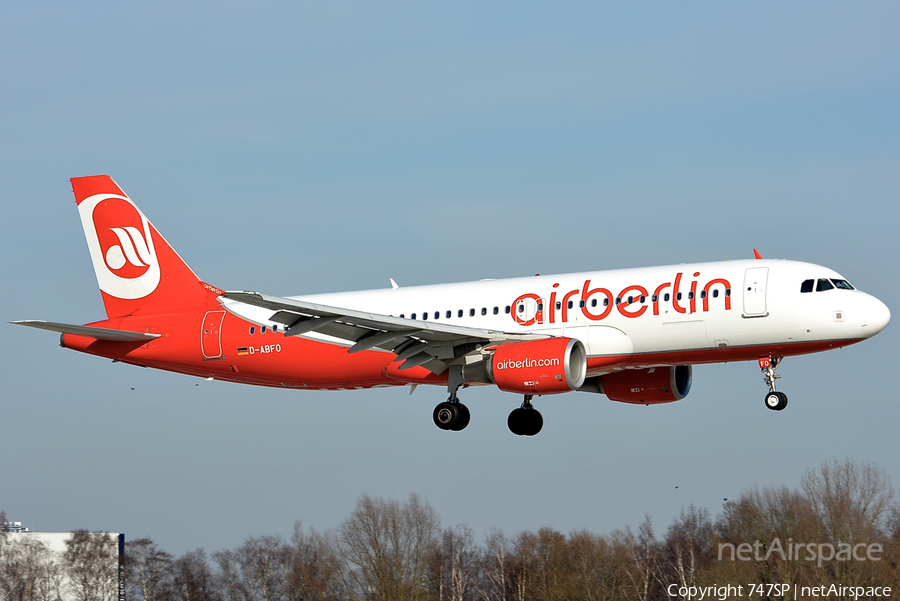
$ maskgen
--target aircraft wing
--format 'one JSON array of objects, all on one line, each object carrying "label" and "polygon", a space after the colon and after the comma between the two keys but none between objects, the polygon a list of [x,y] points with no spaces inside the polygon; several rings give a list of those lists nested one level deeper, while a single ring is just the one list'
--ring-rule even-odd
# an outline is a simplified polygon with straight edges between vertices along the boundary
[{"label": "aircraft wing", "polygon": [[148,342],[161,336],[160,334],[113,329],[51,322],[39,320],[23,320],[10,322],[10,323],[61,333],[66,333],[93,338],[99,340],[119,342]]},{"label": "aircraft wing", "polygon": [[349,353],[375,349],[397,354],[397,361],[403,361],[399,369],[422,366],[438,374],[443,373],[449,365],[465,363],[465,355],[479,353],[482,348],[508,343],[550,338],[543,334],[521,334],[435,322],[427,322],[323,305],[251,292],[226,292],[221,296],[225,299],[275,311],[269,320],[286,325],[285,336],[295,336],[314,332],[336,338],[349,344]]}]

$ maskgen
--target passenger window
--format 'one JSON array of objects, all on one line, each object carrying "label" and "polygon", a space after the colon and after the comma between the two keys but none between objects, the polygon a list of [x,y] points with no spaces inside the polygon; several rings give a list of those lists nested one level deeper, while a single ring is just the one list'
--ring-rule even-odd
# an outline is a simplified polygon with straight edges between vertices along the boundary
[{"label": "passenger window", "polygon": [[603,301],[603,303],[604,307],[609,306],[610,300],[608,297],[605,297]]},{"label": "passenger window", "polygon": [[496,305],[493,309],[493,313],[494,315],[498,315],[499,313],[499,309]]},{"label": "passenger window", "polygon": [[556,310],[560,310],[562,306],[561,302],[559,301],[557,301],[556,304]]},{"label": "passenger window", "polygon": [[521,303],[517,305],[517,312],[519,313],[523,313],[525,309],[525,308],[524,304]]},{"label": "passenger window", "polygon": [[416,320],[417,316],[416,312],[411,314],[411,319],[414,320]]},{"label": "passenger window", "polygon": [[439,319],[439,315],[440,315],[439,311],[435,311],[434,314],[434,319]]},{"label": "passenger window", "polygon": [[688,294],[689,301],[694,299],[694,292],[692,291],[691,290]]},{"label": "passenger window", "polygon": [[[510,314],[511,312],[511,308],[508,304],[505,308],[505,312],[506,314]],[[541,310],[542,309],[542,305],[540,305]]]},{"label": "passenger window", "polygon": [[701,299],[706,299],[707,295],[707,293],[704,289],[704,291],[701,291],[700,296]]},{"label": "passenger window", "polygon": [[646,300],[646,296],[642,295],[640,298],[640,302],[641,304],[645,303]]},{"label": "passenger window", "polygon": [[[539,311],[543,311],[543,302],[539,302],[537,306],[537,310]],[[507,311],[508,313],[508,308]]]},{"label": "passenger window", "polygon": [[719,294],[719,293],[718,289],[714,289],[712,293],[713,298],[717,298]]},{"label": "passenger window", "polygon": [[451,318],[452,314],[453,313],[449,310],[447,310],[446,313],[446,318]]},{"label": "passenger window", "polygon": [[484,306],[481,310],[481,315],[483,316],[487,315],[487,308],[485,307]]},{"label": "passenger window", "polygon": [[619,297],[617,297],[615,303],[616,301],[616,305],[620,305],[622,301],[623,300]]},{"label": "passenger window", "polygon": [[668,302],[670,299],[670,295],[669,293],[665,293],[664,296],[664,301]]},{"label": "passenger window", "polygon": [[592,299],[591,301],[591,305],[592,307],[596,307],[597,305],[597,299]]},{"label": "passenger window", "polygon": [[652,302],[654,303],[658,302],[658,296],[657,294],[653,294],[651,298]]},{"label": "passenger window", "polygon": [[634,298],[633,296],[629,296],[628,298],[627,296],[627,304],[632,304],[634,300]]},{"label": "passenger window", "polygon": [[567,303],[567,307],[568,309],[572,309],[573,307],[573,301],[569,300]]},{"label": "passenger window", "polygon": [[423,312],[422,317],[423,320],[427,320],[428,318],[428,314],[427,312]]},{"label": "passenger window", "polygon": [[731,295],[731,290],[730,288],[726,288],[725,292],[725,296],[728,297],[732,296]]},{"label": "passenger window", "polygon": [[801,293],[809,293],[813,292],[814,281],[813,279],[809,279],[802,282],[800,290]]},{"label": "passenger window", "polygon": [[250,335],[254,335],[255,333],[255,326],[251,326],[249,329],[249,333]]},{"label": "passenger window", "polygon": [[404,314],[400,314],[399,318],[400,317],[401,318],[405,318],[405,315]]},{"label": "passenger window", "polygon": [[680,291],[679,293],[677,293],[676,298],[678,301],[682,300],[682,294]]},{"label": "passenger window", "polygon": [[817,292],[821,291],[825,291],[833,289],[835,287],[831,283],[827,278],[820,278],[817,283],[816,290]]},{"label": "passenger window", "polygon": [[471,316],[475,316],[475,310],[474,308],[470,308],[469,315]]},{"label": "passenger window", "polygon": [[831,282],[839,289],[853,290],[855,289],[847,280],[839,279],[831,279]]},{"label": "passenger window", "polygon": [[267,330],[266,326],[261,326],[261,331],[260,329],[261,334],[265,334]]},{"label": "passenger window", "polygon": [[458,311],[458,316],[459,318],[463,317],[464,313],[465,312],[461,309],[459,310]]}]

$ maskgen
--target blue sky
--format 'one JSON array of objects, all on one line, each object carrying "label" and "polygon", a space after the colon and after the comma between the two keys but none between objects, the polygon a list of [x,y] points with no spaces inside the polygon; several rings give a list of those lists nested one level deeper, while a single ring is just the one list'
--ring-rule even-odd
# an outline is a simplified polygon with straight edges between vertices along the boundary
[{"label": "blue sky", "polygon": [[[537,3],[158,3],[57,2],[0,5],[0,203],[0,322],[30,318],[83,323],[102,318],[103,310],[67,178],[104,173],[114,177],[203,279],[225,289],[251,289],[281,295],[386,287],[391,276],[402,285],[749,257],[756,247],[767,257],[806,260],[834,268],[897,312],[898,194],[900,187],[900,5],[884,2],[857,4],[712,3],[545,6]],[[58,348],[55,335],[0,324],[1,508],[39,530],[97,529],[152,537],[171,552],[232,547],[254,533],[288,534],[297,519],[320,530],[336,527],[363,493],[400,499],[415,491],[433,505],[446,524],[466,523],[483,533],[495,525],[510,533],[542,526],[608,532],[651,515],[661,529],[689,502],[717,511],[722,501],[755,484],[796,486],[805,469],[837,456],[876,462],[900,483],[895,431],[900,413],[891,377],[899,347],[896,324],[865,344],[820,355],[788,359],[779,370],[792,405],[780,415],[764,410],[762,377],[753,363],[697,367],[691,396],[667,407],[630,407],[581,393],[542,399],[545,430],[535,439],[521,440],[506,431],[505,417],[520,399],[492,389],[464,391],[473,422],[462,434],[441,433],[431,422],[431,410],[446,394],[438,388],[325,393],[257,389],[118,365]]]}]

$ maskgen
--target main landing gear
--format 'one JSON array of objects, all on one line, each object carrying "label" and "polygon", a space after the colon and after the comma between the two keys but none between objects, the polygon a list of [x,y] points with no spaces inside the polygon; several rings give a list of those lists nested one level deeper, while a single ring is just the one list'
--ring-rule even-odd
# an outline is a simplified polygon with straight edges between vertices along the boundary
[{"label": "main landing gear", "polygon": [[467,407],[458,400],[457,392],[464,382],[461,369],[457,366],[451,366],[448,375],[448,388],[449,396],[448,400],[437,405],[433,413],[433,419],[436,426],[442,430],[455,431],[460,431],[467,427],[470,421],[470,413]]},{"label": "main landing gear", "polygon": [[765,404],[768,409],[776,411],[781,411],[788,405],[788,398],[786,394],[782,392],[776,391],[775,380],[781,378],[776,373],[776,369],[783,357],[763,357],[759,359],[759,365],[764,376],[764,380],[769,388],[769,392],[765,395]]},{"label": "main landing gear", "polygon": [[454,391],[450,396],[448,400],[437,405],[433,413],[433,419],[436,426],[442,430],[457,431],[461,431],[469,424],[470,418],[470,413],[467,407],[461,403]]},{"label": "main landing gear", "polygon": [[[461,370],[452,365],[448,375],[448,387],[449,397],[447,401],[438,404],[434,409],[433,418],[435,425],[442,430],[453,431],[460,431],[467,427],[470,421],[470,413],[467,407],[458,400],[457,393],[458,389],[464,385]],[[521,407],[514,410],[508,416],[508,427],[513,434],[520,436],[533,436],[539,433],[543,426],[543,419],[541,413],[534,408],[531,403],[533,395],[525,395]]]},{"label": "main landing gear", "polygon": [[533,436],[537,434],[541,431],[543,424],[543,419],[541,413],[532,407],[531,401],[533,397],[532,395],[524,395],[524,401],[521,407],[514,410],[509,414],[508,421],[508,427],[513,434],[520,436]]}]

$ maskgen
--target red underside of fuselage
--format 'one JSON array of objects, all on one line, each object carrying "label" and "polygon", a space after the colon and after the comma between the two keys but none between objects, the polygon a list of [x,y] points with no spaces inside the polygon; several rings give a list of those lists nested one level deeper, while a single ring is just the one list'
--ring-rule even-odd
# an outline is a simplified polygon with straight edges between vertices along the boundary
[{"label": "red underside of fuselage", "polygon": [[[249,323],[229,313],[225,314],[216,341],[202,336],[205,312],[144,317],[130,317],[91,324],[100,327],[159,333],[161,337],[148,343],[103,341],[70,334],[63,334],[62,344],[67,348],[131,364],[224,381],[285,388],[338,390],[414,384],[447,385],[447,374],[436,375],[421,366],[401,371],[393,353],[370,351],[348,354],[347,348],[297,337],[286,337],[281,333],[249,334]],[[761,357],[780,357],[807,354],[843,347],[861,341],[857,339],[663,352],[618,356],[588,357],[588,377],[606,374],[616,369],[645,367],[656,365],[689,365],[756,360]]]}]

